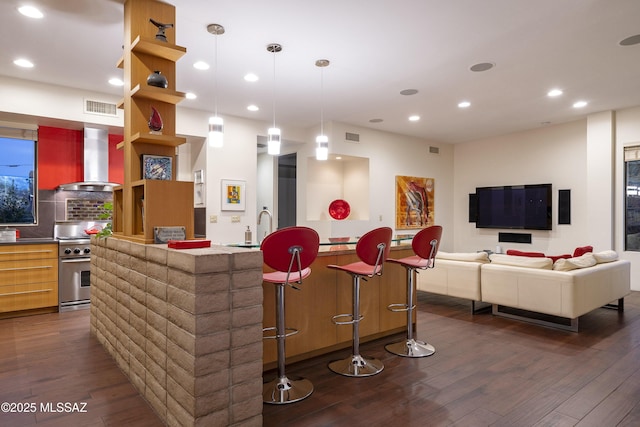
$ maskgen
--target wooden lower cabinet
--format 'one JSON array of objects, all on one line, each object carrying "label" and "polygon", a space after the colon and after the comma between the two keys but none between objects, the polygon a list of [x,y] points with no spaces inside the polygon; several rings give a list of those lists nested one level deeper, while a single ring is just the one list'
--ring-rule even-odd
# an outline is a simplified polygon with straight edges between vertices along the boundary
[{"label": "wooden lower cabinet", "polygon": [[[311,275],[299,286],[300,290],[285,286],[285,322],[287,327],[298,329],[298,333],[287,338],[286,345],[287,363],[302,360],[339,349],[350,347],[352,342],[352,327],[348,325],[335,325],[332,321],[333,315],[352,313],[352,301],[353,289],[351,276],[347,273],[327,268],[330,264],[341,265],[358,261],[355,250],[338,252],[322,251],[311,266]],[[360,336],[362,342],[405,331],[407,319],[405,313],[393,313],[386,308],[391,303],[406,303],[406,270],[397,264],[385,263],[383,275],[361,281],[360,312],[364,317],[360,324]],[[275,327],[275,284],[263,283],[264,298],[263,327]],[[277,363],[277,352],[275,339],[264,339],[263,344],[263,361],[265,370],[274,368]],[[409,245],[402,247],[392,247],[390,258],[399,258],[414,255]]]},{"label": "wooden lower cabinet", "polygon": [[58,305],[58,244],[53,243],[49,244],[32,244],[0,245],[0,317],[8,317],[16,313],[28,310],[47,309],[55,311]]}]

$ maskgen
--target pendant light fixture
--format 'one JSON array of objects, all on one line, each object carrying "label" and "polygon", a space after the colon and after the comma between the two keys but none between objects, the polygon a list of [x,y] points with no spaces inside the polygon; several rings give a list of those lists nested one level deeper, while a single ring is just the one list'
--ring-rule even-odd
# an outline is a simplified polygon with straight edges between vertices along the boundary
[{"label": "pendant light fixture", "polygon": [[208,32],[215,36],[215,48],[214,71],[214,116],[209,118],[208,145],[211,147],[218,148],[223,147],[224,139],[224,123],[222,118],[218,116],[217,107],[217,101],[218,89],[217,84],[218,60],[218,35],[224,34],[225,30],[224,27],[218,24],[209,24],[207,27]]},{"label": "pendant light fixture", "polygon": [[330,61],[325,59],[320,59],[315,62],[316,66],[320,68],[321,72],[321,95],[320,99],[321,111],[320,134],[316,138],[316,159],[321,161],[328,160],[328,137],[324,133],[323,125],[324,121],[323,109],[324,87],[324,81],[323,76],[325,66],[326,68],[330,63]]},{"label": "pendant light fixture", "polygon": [[268,137],[267,150],[268,154],[273,155],[280,155],[281,135],[280,129],[276,127],[275,116],[275,103],[276,87],[275,83],[276,79],[275,58],[276,54],[282,50],[282,45],[274,43],[267,45],[267,51],[273,53],[273,77],[274,75],[273,84],[273,127],[268,129]]}]

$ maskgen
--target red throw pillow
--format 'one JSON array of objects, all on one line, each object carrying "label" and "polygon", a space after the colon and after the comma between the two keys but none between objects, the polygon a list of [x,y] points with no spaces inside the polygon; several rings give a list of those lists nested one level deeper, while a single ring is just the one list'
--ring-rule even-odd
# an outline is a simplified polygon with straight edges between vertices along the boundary
[{"label": "red throw pillow", "polygon": [[583,255],[586,253],[593,252],[593,246],[584,246],[582,247],[578,247],[574,250],[573,257],[578,257]]},{"label": "red throw pillow", "polygon": [[506,253],[508,255],[520,256],[535,257],[545,257],[545,253],[535,252],[528,252],[510,249],[508,249]]},{"label": "red throw pillow", "polygon": [[568,259],[572,257],[572,255],[570,254],[562,254],[564,255],[552,256],[548,256],[548,258],[553,259],[551,260],[555,263],[558,259]]}]

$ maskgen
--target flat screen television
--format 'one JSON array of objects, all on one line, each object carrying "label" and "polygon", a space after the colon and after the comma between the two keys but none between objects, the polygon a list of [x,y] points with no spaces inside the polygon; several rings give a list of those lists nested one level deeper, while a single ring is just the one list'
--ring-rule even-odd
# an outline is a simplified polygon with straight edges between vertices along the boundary
[{"label": "flat screen television", "polygon": [[552,230],[552,184],[535,184],[533,185],[523,185],[482,187],[476,188],[477,209],[476,228]]}]

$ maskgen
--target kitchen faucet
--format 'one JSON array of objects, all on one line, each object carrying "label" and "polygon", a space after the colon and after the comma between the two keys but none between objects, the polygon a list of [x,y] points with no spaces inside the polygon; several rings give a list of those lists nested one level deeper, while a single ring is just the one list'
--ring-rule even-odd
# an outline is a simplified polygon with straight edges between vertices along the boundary
[{"label": "kitchen faucet", "polygon": [[269,218],[269,227],[268,234],[266,231],[264,237],[265,237],[273,231],[272,226],[273,228],[273,218],[272,213],[268,210],[266,206],[263,206],[263,210],[259,213],[257,223],[259,226],[261,222],[261,218],[265,213]]}]

